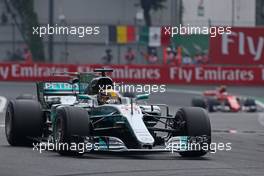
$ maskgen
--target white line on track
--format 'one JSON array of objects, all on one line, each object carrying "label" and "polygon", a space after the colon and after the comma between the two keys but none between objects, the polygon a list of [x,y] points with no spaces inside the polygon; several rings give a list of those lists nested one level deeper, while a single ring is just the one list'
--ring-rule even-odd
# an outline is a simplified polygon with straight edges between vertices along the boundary
[{"label": "white line on track", "polygon": [[[258,120],[261,125],[264,126],[264,113],[259,113],[258,116]],[[256,103],[262,108],[264,108],[264,103],[262,103],[262,102],[257,100]]]},{"label": "white line on track", "polygon": [[258,120],[261,125],[264,126],[264,113],[259,113],[259,115]]},{"label": "white line on track", "polygon": [[[7,103],[7,99],[4,97],[0,96],[0,113],[3,113],[5,109]],[[0,128],[4,128],[5,126],[5,124],[0,123]]]},{"label": "white line on track", "polygon": [[0,96],[0,113],[3,113],[7,102],[7,99],[4,97]]}]

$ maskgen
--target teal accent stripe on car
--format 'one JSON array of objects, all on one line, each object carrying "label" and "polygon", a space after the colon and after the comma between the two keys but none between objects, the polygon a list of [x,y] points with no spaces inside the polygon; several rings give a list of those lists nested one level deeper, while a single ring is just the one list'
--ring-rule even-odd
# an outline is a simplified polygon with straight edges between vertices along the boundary
[{"label": "teal accent stripe on car", "polygon": [[71,91],[69,92],[75,91],[79,91],[79,87],[78,84],[75,84],[73,85],[69,83],[57,82],[48,82],[50,83],[45,83],[44,86],[44,91],[47,92],[56,91],[54,92],[61,91]]}]

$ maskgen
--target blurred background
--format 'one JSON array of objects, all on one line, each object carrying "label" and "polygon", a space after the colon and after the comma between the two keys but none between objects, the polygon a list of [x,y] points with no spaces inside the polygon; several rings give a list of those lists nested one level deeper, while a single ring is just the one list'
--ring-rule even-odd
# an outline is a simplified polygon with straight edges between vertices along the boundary
[{"label": "blurred background", "polygon": [[[161,42],[153,46],[147,39],[152,27],[173,26],[185,25],[198,26],[230,26],[238,29],[242,28],[256,28],[264,25],[264,1],[260,0],[151,0],[40,0],[0,0],[0,62],[12,61],[19,62],[27,61],[51,63],[88,64],[170,64],[174,65],[189,64],[212,64],[211,61],[215,55],[210,53],[214,46],[210,45],[210,35],[201,35],[175,36],[164,43]],[[100,35],[81,38],[71,35],[48,35],[42,38],[32,34],[32,27],[37,26],[48,25],[46,24],[62,26],[100,26]],[[121,42],[117,40],[113,40],[113,34],[118,35],[128,35],[127,40]],[[125,30],[129,32],[125,34],[118,32],[118,30]],[[259,36],[263,36],[260,31]]]}]

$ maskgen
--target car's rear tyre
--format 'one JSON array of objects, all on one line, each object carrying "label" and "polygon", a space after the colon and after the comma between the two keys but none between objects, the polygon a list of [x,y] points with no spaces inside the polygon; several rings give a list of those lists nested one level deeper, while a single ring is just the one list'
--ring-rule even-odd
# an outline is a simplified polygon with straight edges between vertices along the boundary
[{"label": "car's rear tyre", "polygon": [[[182,108],[178,110],[175,117],[176,121],[180,120],[185,122],[185,124],[180,134],[180,135],[185,136],[206,136],[208,140],[205,144],[210,147],[211,139],[211,129],[210,120],[208,114],[204,109],[196,107],[189,107],[187,108]],[[204,155],[208,152],[204,150],[199,150],[201,151],[189,151],[179,152],[180,155],[184,157],[199,157]]]},{"label": "car's rear tyre", "polygon": [[[247,98],[244,102],[243,106],[244,104],[244,106],[249,108],[247,112],[256,112],[257,110],[257,105],[255,99],[249,98]],[[253,107],[255,108],[252,108]]]},{"label": "car's rear tyre", "polygon": [[207,101],[207,110],[210,112],[215,112],[215,108],[213,107],[218,106],[220,105],[220,102],[216,99],[212,98],[208,98]]},{"label": "car's rear tyre", "polygon": [[54,142],[62,146],[63,145],[68,146],[66,147],[57,149],[57,152],[62,155],[67,156],[79,156],[83,155],[83,151],[77,150],[71,150],[70,148],[71,144],[73,144],[77,146],[78,144],[84,142],[84,138],[85,136],[89,136],[90,132],[90,123],[89,116],[87,111],[81,108],[77,107],[65,106],[67,107],[61,107],[57,108],[56,114],[56,118],[54,128]]},{"label": "car's rear tyre", "polygon": [[207,107],[206,103],[204,99],[200,97],[196,97],[192,99],[191,105],[194,107],[198,107],[206,109]]},{"label": "car's rear tyre", "polygon": [[41,106],[37,101],[31,100],[13,100],[15,101],[10,101],[7,106],[6,114],[5,119],[5,132],[8,143],[13,146],[31,146],[34,138],[41,137],[43,133],[43,124],[44,126],[43,117],[43,113],[41,107]]}]

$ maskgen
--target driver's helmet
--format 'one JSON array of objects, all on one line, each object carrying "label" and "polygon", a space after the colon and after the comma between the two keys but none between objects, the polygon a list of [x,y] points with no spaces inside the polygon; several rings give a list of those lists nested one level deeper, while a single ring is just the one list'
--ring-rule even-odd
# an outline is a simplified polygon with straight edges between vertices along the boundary
[{"label": "driver's helmet", "polygon": [[225,85],[221,85],[219,88],[219,93],[224,93],[228,90],[227,89]]},{"label": "driver's helmet", "polygon": [[115,90],[111,89],[107,89],[105,90],[99,91],[98,96],[97,94],[97,98],[99,105],[108,104],[120,104],[121,102],[120,96],[119,95]]}]

